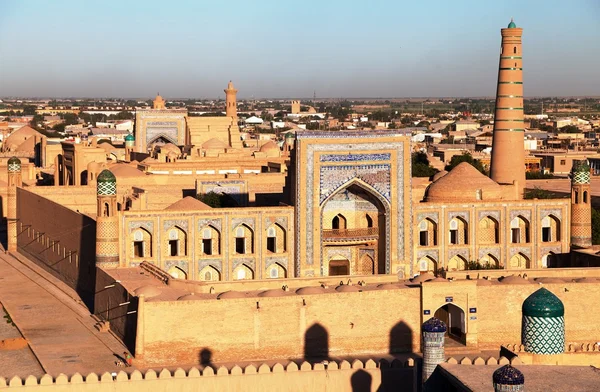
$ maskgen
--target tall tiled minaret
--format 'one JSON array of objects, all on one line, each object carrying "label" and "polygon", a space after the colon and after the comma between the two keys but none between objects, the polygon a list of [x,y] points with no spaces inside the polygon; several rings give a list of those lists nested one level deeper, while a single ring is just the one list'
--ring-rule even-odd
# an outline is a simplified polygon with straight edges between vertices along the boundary
[{"label": "tall tiled minaret", "polygon": [[524,117],[523,102],[522,53],[522,45],[521,41],[522,29],[517,27],[512,19],[507,28],[501,30],[502,40],[498,79],[493,136],[490,176],[493,180],[501,184],[512,184],[516,181],[522,194],[525,183]]},{"label": "tall tiled minaret", "polygon": [[586,159],[585,161],[575,161],[571,173],[571,187],[572,191],[571,208],[571,248],[587,248],[592,246],[591,206],[591,178],[590,167]]},{"label": "tall tiled minaret", "polygon": [[97,176],[97,206],[96,229],[96,265],[105,268],[115,268],[119,266],[119,223],[117,211],[117,195],[116,178],[113,173],[106,169]]},{"label": "tall tiled minaret", "polygon": [[8,251],[17,252],[17,197],[16,199],[17,188],[22,186],[21,161],[16,157],[11,157],[7,163],[8,173],[7,196],[7,239]]},{"label": "tall tiled minaret", "polygon": [[234,88],[232,81],[230,81],[227,87],[224,91],[226,94],[226,116],[232,117],[237,120],[237,108],[236,95],[238,90]]}]

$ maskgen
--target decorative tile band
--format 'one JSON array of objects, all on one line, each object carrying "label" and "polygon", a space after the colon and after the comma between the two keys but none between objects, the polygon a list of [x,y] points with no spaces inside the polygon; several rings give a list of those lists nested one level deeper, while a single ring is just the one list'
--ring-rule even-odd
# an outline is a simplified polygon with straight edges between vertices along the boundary
[{"label": "decorative tile band", "polygon": [[351,162],[374,161],[389,161],[391,158],[391,154],[387,153],[375,154],[354,154],[351,153],[347,154],[325,154],[320,156],[320,162]]}]

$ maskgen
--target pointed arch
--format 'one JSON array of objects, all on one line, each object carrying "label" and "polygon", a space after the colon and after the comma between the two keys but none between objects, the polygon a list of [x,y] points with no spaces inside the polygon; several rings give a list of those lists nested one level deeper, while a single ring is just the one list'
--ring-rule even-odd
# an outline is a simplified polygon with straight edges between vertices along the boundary
[{"label": "pointed arch", "polygon": [[418,265],[418,269],[421,274],[429,272],[429,273],[436,274],[438,269],[438,263],[434,259],[429,256],[427,256],[420,259]]},{"label": "pointed arch", "polygon": [[447,266],[447,270],[449,271],[453,271],[466,270],[467,265],[467,261],[462,256],[458,255],[454,255],[448,262]]},{"label": "pointed arch", "polygon": [[234,250],[233,248],[234,253],[239,254],[250,254],[254,253],[254,231],[246,224],[242,223],[235,227],[233,231],[233,236],[235,240],[233,242]]},{"label": "pointed arch", "polygon": [[450,245],[465,245],[469,243],[468,232],[468,224],[463,218],[459,217],[455,217],[450,220],[449,225],[448,240]]},{"label": "pointed arch", "polygon": [[287,232],[280,224],[274,223],[267,228],[266,233],[266,243],[267,251],[274,253],[282,253],[287,251]]},{"label": "pointed arch", "polygon": [[218,229],[211,225],[205,225],[200,230],[200,249],[201,255],[206,256],[221,255],[221,234]]},{"label": "pointed arch", "polygon": [[555,216],[553,214],[549,214],[542,218],[541,224],[542,230],[541,234],[542,238],[542,242],[557,242],[561,240],[561,223],[559,219]]},{"label": "pointed arch", "polygon": [[347,220],[343,214],[339,213],[332,218],[332,222],[331,225],[333,230],[345,230],[347,227]]},{"label": "pointed arch", "polygon": [[486,254],[479,259],[479,262],[481,266],[487,266],[488,268],[492,266],[496,268],[500,268],[500,263],[496,257],[490,254]]},{"label": "pointed arch", "polygon": [[220,281],[221,279],[221,275],[219,271],[215,268],[212,266],[208,265],[206,266],[200,270],[199,275],[200,280],[205,281]]},{"label": "pointed arch", "polygon": [[180,268],[176,266],[172,266],[167,272],[172,277],[176,279],[180,279],[185,280],[187,279],[187,273]]},{"label": "pointed arch", "polygon": [[130,240],[131,244],[130,251],[133,258],[139,258],[152,257],[153,252],[152,241],[152,235],[149,231],[142,227],[137,227],[139,228],[134,228],[131,232],[131,236]]},{"label": "pointed arch", "polygon": [[530,261],[528,257],[521,253],[516,253],[518,254],[513,255],[510,260],[509,263],[509,268],[514,269],[522,269],[531,268]]},{"label": "pointed arch", "polygon": [[419,236],[418,241],[419,239],[419,246],[437,246],[437,225],[434,221],[429,218],[425,218],[420,222],[418,226]]},{"label": "pointed arch", "polygon": [[478,228],[478,234],[477,239],[478,243],[483,244],[497,244],[500,242],[500,238],[499,225],[497,220],[490,216],[485,216],[479,221]]},{"label": "pointed arch", "polygon": [[240,265],[236,267],[233,271],[233,280],[250,280],[254,279],[254,272],[248,265],[244,264],[240,264]]},{"label": "pointed arch", "polygon": [[268,267],[267,272],[267,278],[274,279],[288,278],[287,277],[287,272],[285,268],[280,264],[276,262],[275,262]]},{"label": "pointed arch", "polygon": [[373,258],[369,255],[365,253],[366,254],[363,254],[359,260],[358,265],[355,269],[357,275],[371,275],[375,274],[375,262]]},{"label": "pointed arch", "polygon": [[524,216],[519,215],[514,218],[510,223],[511,237],[511,243],[530,243],[530,225],[528,220]]},{"label": "pointed arch", "polygon": [[167,229],[165,239],[165,249],[168,257],[188,256],[186,255],[188,254],[187,233],[180,227],[176,225]]}]

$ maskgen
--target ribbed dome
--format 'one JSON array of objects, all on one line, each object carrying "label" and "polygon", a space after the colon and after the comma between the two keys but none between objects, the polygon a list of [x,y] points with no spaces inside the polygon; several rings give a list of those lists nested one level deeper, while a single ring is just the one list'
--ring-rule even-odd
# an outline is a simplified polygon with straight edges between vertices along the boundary
[{"label": "ribbed dome", "polygon": [[446,324],[442,321],[434,317],[433,317],[423,323],[422,326],[422,330],[425,332],[446,332],[447,328]]},{"label": "ribbed dome", "polygon": [[502,190],[501,186],[480,172],[467,162],[462,162],[446,175],[440,178],[429,186],[426,192],[425,201],[430,202],[458,202],[484,200],[498,200],[502,199]]},{"label": "ribbed dome", "polygon": [[564,316],[564,306],[560,299],[551,292],[545,288],[541,288],[529,296],[523,303],[522,310],[524,316],[537,317],[559,317]]},{"label": "ribbed dome", "polygon": [[133,134],[129,134],[125,136],[124,140],[127,141],[135,141],[135,138]]},{"label": "ribbed dome", "polygon": [[12,156],[7,162],[10,166],[12,164],[16,164],[20,165],[21,163],[20,159],[16,157]]},{"label": "ribbed dome", "polygon": [[511,21],[508,26],[507,28],[515,28],[517,27],[513,20],[511,18]]},{"label": "ribbed dome", "polygon": [[523,385],[525,382],[524,376],[522,372],[508,364],[496,370],[493,374],[493,381],[495,384],[506,385]]},{"label": "ribbed dome", "polygon": [[116,182],[116,178],[114,174],[110,171],[106,169],[105,169],[98,175],[97,180],[98,183],[107,183]]}]

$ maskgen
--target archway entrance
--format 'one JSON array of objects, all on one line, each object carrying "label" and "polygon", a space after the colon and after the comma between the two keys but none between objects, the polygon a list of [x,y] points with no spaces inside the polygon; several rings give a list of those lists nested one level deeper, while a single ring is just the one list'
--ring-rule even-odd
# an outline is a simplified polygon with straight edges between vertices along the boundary
[{"label": "archway entrance", "polygon": [[466,323],[464,310],[455,305],[450,303],[441,307],[435,312],[434,316],[447,324],[447,330],[446,335],[451,341],[461,343],[459,344],[466,345]]},{"label": "archway entrance", "polygon": [[349,260],[345,259],[339,259],[335,260],[330,260],[329,265],[329,276],[344,275],[349,275],[350,273],[350,265]]}]

